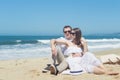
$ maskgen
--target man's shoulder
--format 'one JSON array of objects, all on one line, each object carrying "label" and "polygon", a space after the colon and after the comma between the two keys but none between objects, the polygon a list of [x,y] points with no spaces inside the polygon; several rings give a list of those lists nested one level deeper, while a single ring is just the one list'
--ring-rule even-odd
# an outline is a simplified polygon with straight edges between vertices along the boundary
[{"label": "man's shoulder", "polygon": [[61,37],[59,38],[58,39],[66,40],[66,38],[64,37]]},{"label": "man's shoulder", "polygon": [[64,40],[68,41],[72,41],[72,39],[70,40],[65,38],[65,37],[61,37],[57,39],[63,40],[66,41]]}]

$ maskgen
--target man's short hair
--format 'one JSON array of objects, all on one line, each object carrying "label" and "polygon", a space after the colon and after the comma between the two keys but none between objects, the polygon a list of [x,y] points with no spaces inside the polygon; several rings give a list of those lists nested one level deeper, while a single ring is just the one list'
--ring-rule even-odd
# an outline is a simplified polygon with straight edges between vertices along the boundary
[{"label": "man's short hair", "polygon": [[64,25],[63,31],[63,33],[65,28],[70,28],[72,31],[72,27],[68,25],[66,25],[65,27]]}]

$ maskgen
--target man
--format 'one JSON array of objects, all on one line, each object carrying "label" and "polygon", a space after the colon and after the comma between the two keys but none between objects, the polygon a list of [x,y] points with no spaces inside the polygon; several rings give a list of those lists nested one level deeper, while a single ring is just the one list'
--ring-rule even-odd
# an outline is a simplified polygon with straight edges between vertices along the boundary
[{"label": "man", "polygon": [[[57,44],[56,49],[52,49],[52,58],[54,63],[52,64],[56,65],[56,61],[57,59],[58,67],[57,65],[58,68],[57,69],[61,72],[67,68],[68,66],[68,65],[65,60],[66,55],[65,57],[64,54],[64,52],[66,48],[65,45],[58,45]],[[65,25],[63,29],[64,35],[65,36],[57,39],[59,39],[72,41],[71,33],[72,29],[72,27],[68,25],[66,27]],[[50,65],[47,66],[49,67],[44,68],[43,72],[46,72],[50,70]],[[57,55],[56,53],[57,51]]]}]

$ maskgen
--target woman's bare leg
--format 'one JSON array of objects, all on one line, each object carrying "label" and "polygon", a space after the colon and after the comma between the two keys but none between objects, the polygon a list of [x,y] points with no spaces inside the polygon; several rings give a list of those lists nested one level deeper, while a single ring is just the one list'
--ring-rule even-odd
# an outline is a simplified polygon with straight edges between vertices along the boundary
[{"label": "woman's bare leg", "polygon": [[106,69],[105,68],[103,65],[98,66],[100,67],[96,67],[95,65],[93,73],[98,75],[102,74],[113,75],[118,75],[119,73],[117,72],[113,72],[109,71]]},{"label": "woman's bare leg", "polygon": [[99,75],[101,74],[105,74],[106,71],[105,70],[95,66],[93,70],[93,73]]},{"label": "woman's bare leg", "polygon": [[103,69],[105,72],[106,69],[103,64],[100,65],[96,67]]}]

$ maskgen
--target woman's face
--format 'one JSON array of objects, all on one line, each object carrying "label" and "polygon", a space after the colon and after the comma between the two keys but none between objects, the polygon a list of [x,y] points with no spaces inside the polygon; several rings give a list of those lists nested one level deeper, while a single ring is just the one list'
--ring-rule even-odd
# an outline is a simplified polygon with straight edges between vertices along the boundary
[{"label": "woman's face", "polygon": [[76,34],[75,33],[74,29],[73,31],[72,29],[71,34],[72,38],[74,39]]}]

